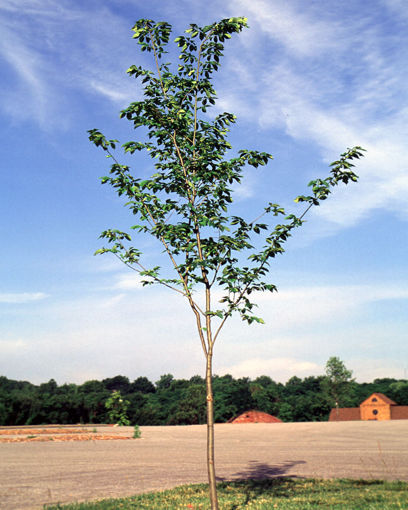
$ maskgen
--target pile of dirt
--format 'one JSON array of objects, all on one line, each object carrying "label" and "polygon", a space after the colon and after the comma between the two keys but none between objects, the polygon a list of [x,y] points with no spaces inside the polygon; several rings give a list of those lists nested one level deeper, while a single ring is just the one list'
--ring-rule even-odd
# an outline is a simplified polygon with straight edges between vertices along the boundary
[{"label": "pile of dirt", "polygon": [[35,428],[8,428],[0,429],[0,443],[40,442],[51,441],[61,442],[64,441],[73,441],[116,440],[131,439],[131,437],[117,434],[108,434],[104,432],[92,431],[85,428],[68,428],[64,427],[42,428],[41,427]]}]

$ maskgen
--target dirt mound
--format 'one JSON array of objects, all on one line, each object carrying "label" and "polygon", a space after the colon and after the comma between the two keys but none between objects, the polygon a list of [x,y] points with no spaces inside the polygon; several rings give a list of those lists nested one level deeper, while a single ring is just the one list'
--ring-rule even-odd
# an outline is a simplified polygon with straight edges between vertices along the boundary
[{"label": "dirt mound", "polygon": [[8,428],[0,429],[0,443],[40,442],[51,441],[55,441],[59,442],[66,441],[74,441],[117,440],[130,439],[131,437],[127,435],[120,435],[117,433],[106,433],[106,429],[102,432],[96,429],[92,430],[84,428],[69,428],[63,427],[57,427],[19,428]]}]

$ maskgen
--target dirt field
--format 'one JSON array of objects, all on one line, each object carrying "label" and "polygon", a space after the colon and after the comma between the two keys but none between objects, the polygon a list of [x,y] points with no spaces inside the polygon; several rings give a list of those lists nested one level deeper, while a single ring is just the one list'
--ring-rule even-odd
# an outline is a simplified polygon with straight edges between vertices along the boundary
[{"label": "dirt field", "polygon": [[[68,502],[121,496],[173,487],[184,483],[206,482],[205,449],[205,426],[180,426],[176,427],[141,427],[142,439],[60,442],[56,441],[0,443],[0,508],[9,510],[22,509],[41,509],[44,503]],[[305,423],[289,424],[216,424],[216,456],[217,474],[220,479],[261,478],[276,476],[372,478],[408,480],[408,420],[382,422]],[[114,428],[115,434],[131,437],[133,429],[129,427]],[[107,433],[106,429],[96,427],[99,434]]]}]

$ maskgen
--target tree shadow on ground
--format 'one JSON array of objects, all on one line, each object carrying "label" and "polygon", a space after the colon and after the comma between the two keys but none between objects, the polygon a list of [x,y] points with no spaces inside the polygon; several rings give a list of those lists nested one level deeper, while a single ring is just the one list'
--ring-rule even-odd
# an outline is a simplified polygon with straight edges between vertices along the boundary
[{"label": "tree shadow on ground", "polygon": [[[296,465],[307,463],[304,461],[288,461],[275,465],[271,465],[255,461],[250,461],[248,468],[242,471],[235,473],[227,478],[217,477],[218,481],[222,482],[220,488],[230,485],[238,486],[242,486],[245,496],[244,505],[261,497],[266,493],[274,495],[278,497],[289,497],[292,495],[296,485],[296,478],[301,478],[295,475],[291,475],[287,472]],[[234,506],[230,509],[233,510],[238,507]]]},{"label": "tree shadow on ground", "polygon": [[286,461],[275,465],[271,465],[255,461],[249,461],[249,465],[247,469],[233,474],[227,478],[221,477],[217,477],[217,481],[236,480],[234,481],[245,480],[255,480],[287,477],[296,478],[296,476],[287,474],[291,468],[297,465],[307,463],[304,461]]}]

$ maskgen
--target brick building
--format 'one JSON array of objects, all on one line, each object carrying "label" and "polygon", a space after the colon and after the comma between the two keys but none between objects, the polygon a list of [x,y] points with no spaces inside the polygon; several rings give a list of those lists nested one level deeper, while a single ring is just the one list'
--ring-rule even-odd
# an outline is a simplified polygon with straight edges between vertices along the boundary
[{"label": "brick building", "polygon": [[234,418],[229,420],[228,423],[281,423],[281,420],[267,413],[255,410],[249,410]]},{"label": "brick building", "polygon": [[359,407],[355,408],[335,408],[331,410],[329,417],[329,421],[352,421],[385,420],[408,419],[408,406],[398,406],[397,404],[382,393],[374,393],[361,403]]}]

